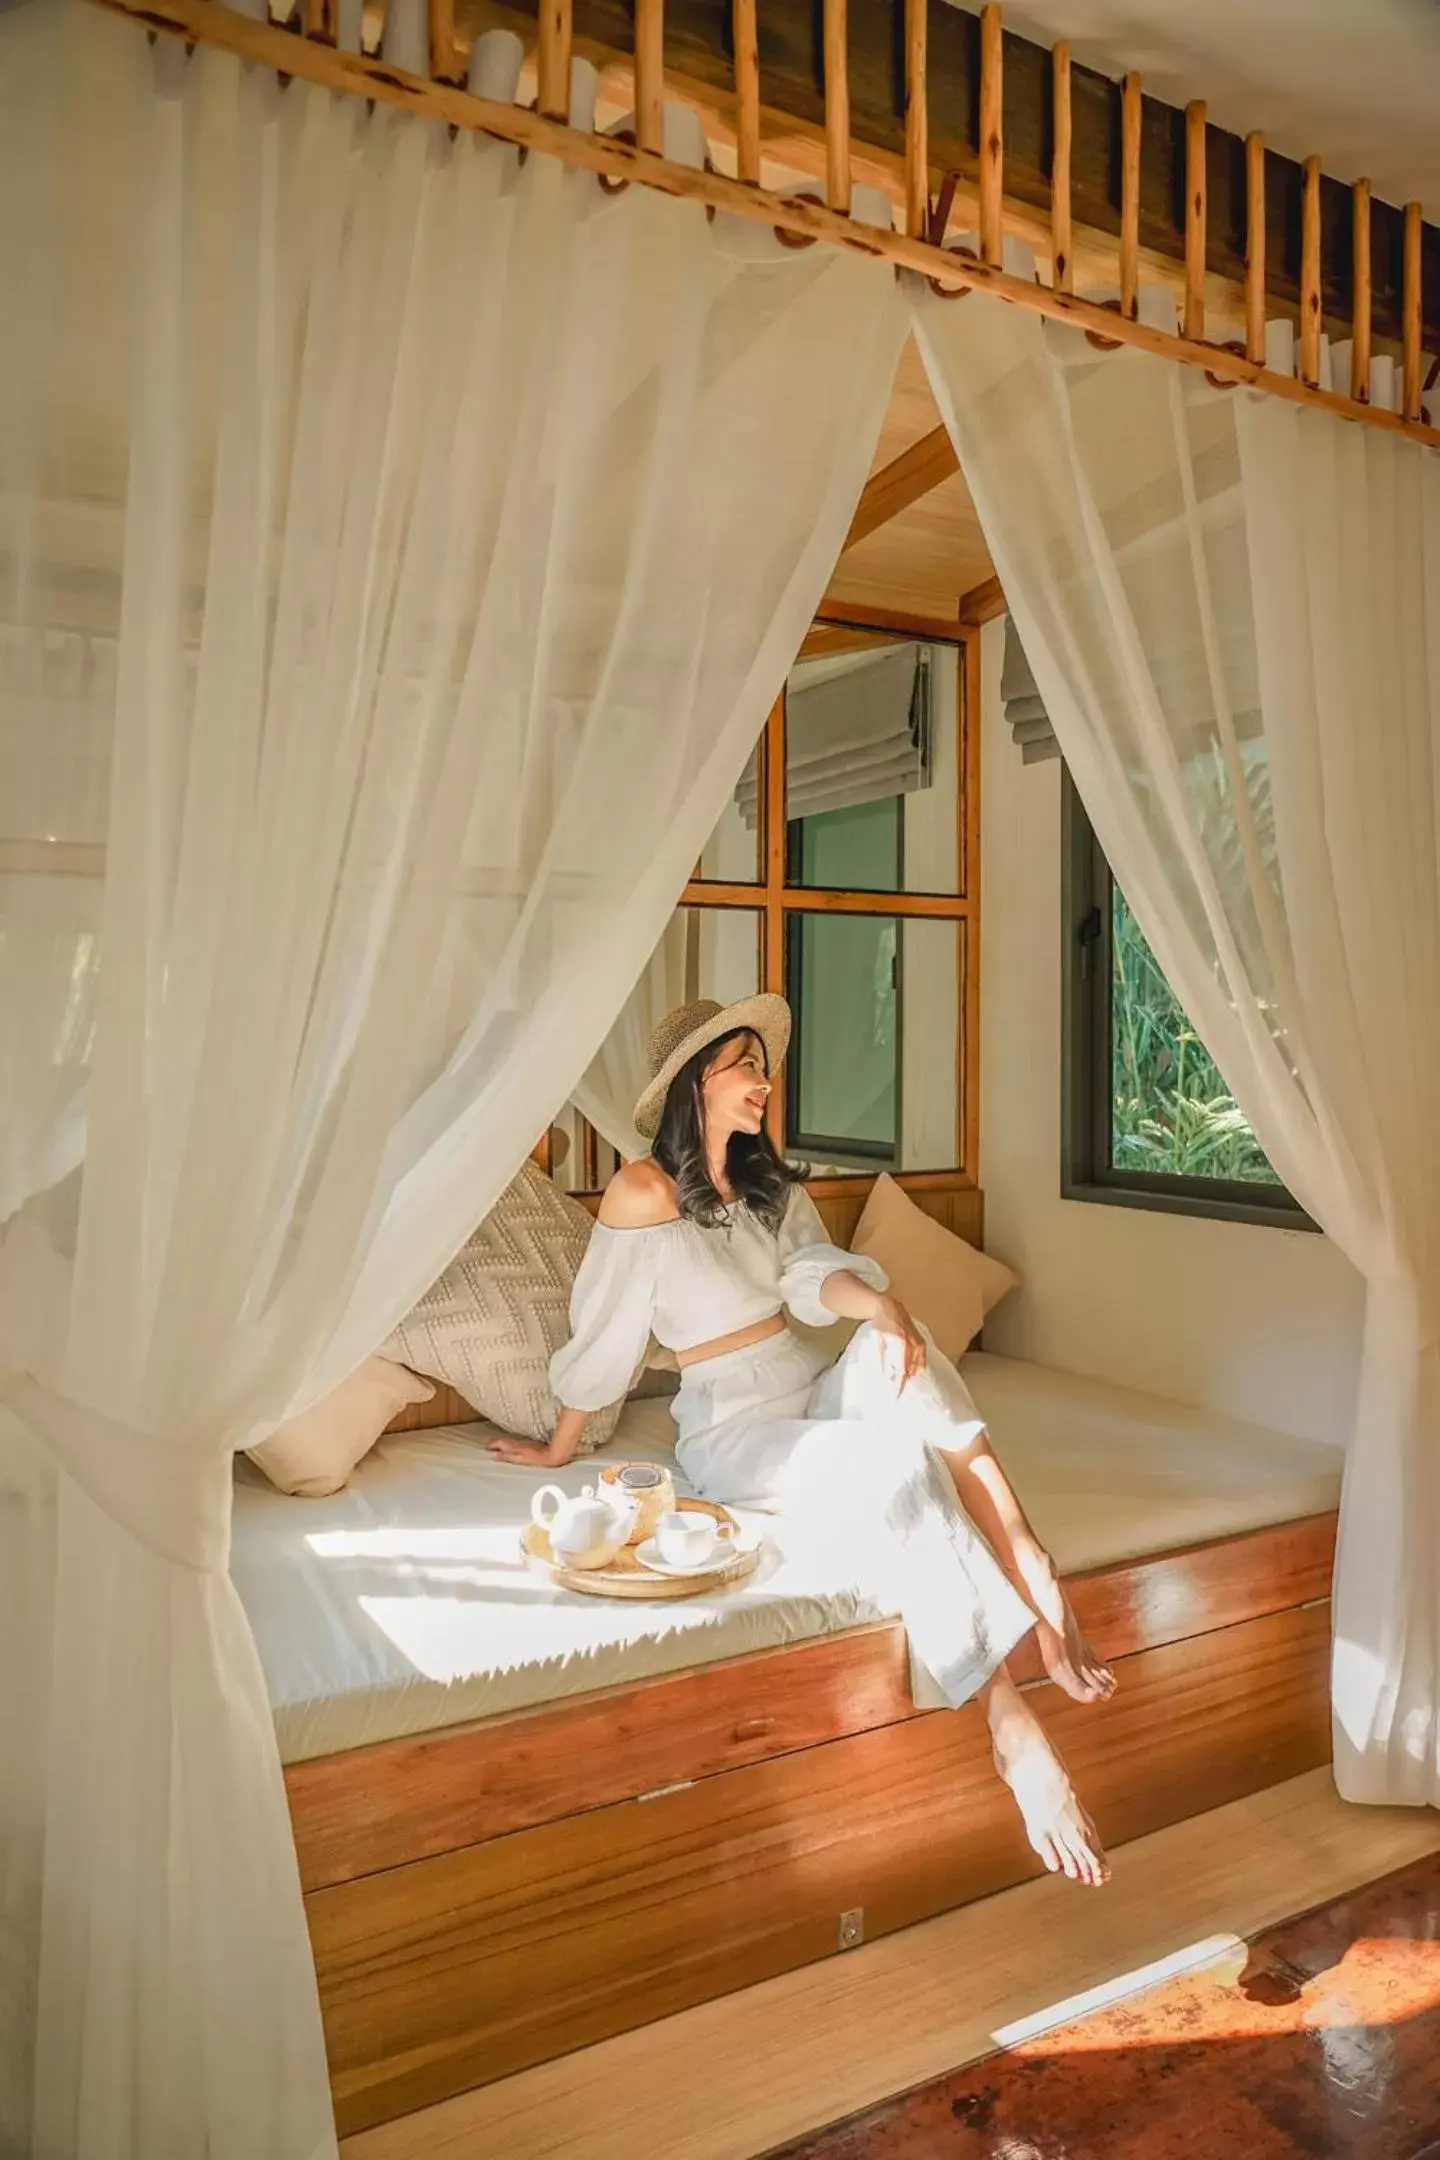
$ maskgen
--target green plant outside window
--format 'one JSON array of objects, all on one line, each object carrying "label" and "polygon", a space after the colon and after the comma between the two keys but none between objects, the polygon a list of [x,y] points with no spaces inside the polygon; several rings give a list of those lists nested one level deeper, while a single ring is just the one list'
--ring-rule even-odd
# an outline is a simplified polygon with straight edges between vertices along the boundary
[{"label": "green plant outside window", "polygon": [[1112,891],[1111,1063],[1112,1067],[1111,1161],[1115,1170],[1278,1186],[1279,1180],[1214,1063],[1173,992],[1117,886]]}]

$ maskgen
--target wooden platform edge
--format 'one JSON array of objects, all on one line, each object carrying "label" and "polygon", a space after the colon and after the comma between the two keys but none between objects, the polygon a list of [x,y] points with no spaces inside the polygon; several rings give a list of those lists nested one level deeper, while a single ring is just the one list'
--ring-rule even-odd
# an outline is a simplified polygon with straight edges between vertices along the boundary
[{"label": "wooden platform edge", "polygon": [[[983,1715],[974,1705],[957,1713],[919,1717],[698,1782],[639,1805],[624,1802],[309,1895],[307,1902],[341,2132],[360,2129],[841,1950],[841,1914],[860,1911],[866,1941],[1008,1887],[1039,1871],[990,1762]],[[1112,1847],[1316,1767],[1329,1758],[1329,1610],[1324,1603],[1272,1614],[1126,1657],[1115,1702],[1086,1710],[1046,1689],[1043,1715]]]},{"label": "wooden platform edge", "polygon": [[[898,1621],[884,1621],[498,1717],[390,1740],[287,1766],[285,1778],[304,1888],[311,1891],[914,1718],[905,1633]],[[1117,1659],[1328,1597],[1337,1517],[1326,1513],[1077,1574],[1068,1583],[1078,1617],[1102,1656]],[[1042,1676],[1033,1641],[1025,1642],[1010,1662],[1022,1682]]]}]

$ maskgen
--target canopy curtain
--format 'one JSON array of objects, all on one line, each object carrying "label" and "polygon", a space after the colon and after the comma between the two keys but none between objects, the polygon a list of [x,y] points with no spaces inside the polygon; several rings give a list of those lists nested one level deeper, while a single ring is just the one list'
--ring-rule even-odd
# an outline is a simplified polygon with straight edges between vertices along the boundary
[{"label": "canopy curtain", "polygon": [[624,1160],[635,1160],[648,1153],[648,1145],[633,1127],[633,1108],[650,1079],[649,1045],[654,1031],[669,1012],[700,994],[690,912],[678,910],[668,921],[657,946],[626,999],[616,1021],[574,1091],[575,1106]]},{"label": "canopy curtain", "polygon": [[[978,295],[957,303],[915,293],[919,340],[1042,700],[1115,878],[1278,1173],[1368,1281],[1367,1323],[1354,1433],[1346,1468],[1334,1613],[1333,1699],[1337,1782],[1347,1798],[1440,1803],[1440,1019],[1440,842],[1437,838],[1436,754],[1440,728],[1440,463],[1417,444],[1269,397],[1211,386],[1201,373],[1135,350],[1099,352],[1080,333]],[[1392,401],[1390,362],[1376,363],[1372,396]],[[1287,365],[1288,331],[1273,327],[1271,364]]]},{"label": "canopy curtain", "polygon": [[[341,1378],[381,1341],[463,1241],[584,1071],[644,964],[758,733],[836,557],[875,445],[903,326],[888,271],[820,248],[798,255],[642,188],[607,195],[590,176],[143,34],[88,7],[47,3],[0,17],[1,305],[8,345],[0,405],[0,2150],[51,2160],[302,2160],[335,2150],[314,1984],[269,1709],[249,1631],[227,1576],[231,1453]],[[512,89],[519,47],[502,39],[475,58]]]}]

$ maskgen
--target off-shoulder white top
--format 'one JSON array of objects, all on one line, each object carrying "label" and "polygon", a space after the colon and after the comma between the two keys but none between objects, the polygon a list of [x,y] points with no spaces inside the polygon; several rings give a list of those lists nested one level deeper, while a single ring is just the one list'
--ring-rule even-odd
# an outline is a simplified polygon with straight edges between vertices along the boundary
[{"label": "off-shoulder white top", "polygon": [[796,1186],[778,1233],[769,1230],[743,1206],[735,1207],[726,1226],[707,1230],[685,1217],[639,1228],[613,1228],[597,1222],[572,1290],[570,1341],[552,1357],[549,1380],[558,1403],[587,1412],[607,1407],[626,1393],[652,1334],[664,1346],[679,1352],[743,1329],[788,1308],[803,1323],[825,1326],[837,1317],[818,1300],[821,1286],[828,1275],[846,1269],[879,1291],[888,1288],[888,1278],[876,1262],[832,1245],[809,1193]]}]

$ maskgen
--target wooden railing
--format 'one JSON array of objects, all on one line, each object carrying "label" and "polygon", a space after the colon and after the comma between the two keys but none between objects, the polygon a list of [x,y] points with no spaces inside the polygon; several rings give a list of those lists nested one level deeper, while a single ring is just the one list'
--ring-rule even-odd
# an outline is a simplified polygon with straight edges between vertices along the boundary
[{"label": "wooden railing", "polygon": [[1258,134],[1246,139],[1247,245],[1244,340],[1206,341],[1206,113],[1202,102],[1187,108],[1183,329],[1172,332],[1139,320],[1141,81],[1132,73],[1123,81],[1121,217],[1116,264],[1117,305],[1075,295],[1070,210],[1070,54],[1062,43],[1053,55],[1052,283],[1007,274],[1002,261],[1005,197],[1001,8],[982,9],[977,253],[945,246],[954,181],[932,196],[927,99],[927,0],[905,0],[905,229],[896,231],[853,220],[846,0],[824,0],[826,199],[823,203],[761,186],[761,93],[755,0],[732,0],[737,175],[694,169],[663,157],[664,0],[634,0],[634,142],[573,128],[565,122],[573,35],[572,0],[541,0],[536,21],[536,103],[532,109],[476,97],[460,87],[453,0],[428,0],[429,76],[411,75],[379,58],[338,49],[335,0],[306,0],[295,27],[254,20],[212,0],[95,0],[150,29],[223,49],[290,75],[499,138],[612,179],[632,181],[769,226],[794,238],[856,249],[921,273],[943,291],[987,290],[1023,307],[1077,324],[1101,344],[1139,347],[1238,383],[1440,447],[1440,430],[1422,421],[1422,225],[1418,202],[1404,211],[1400,413],[1371,405],[1370,187],[1364,180],[1353,188],[1352,365],[1344,390],[1321,388],[1322,275],[1319,159],[1305,162],[1297,374],[1266,368],[1265,148]]}]

